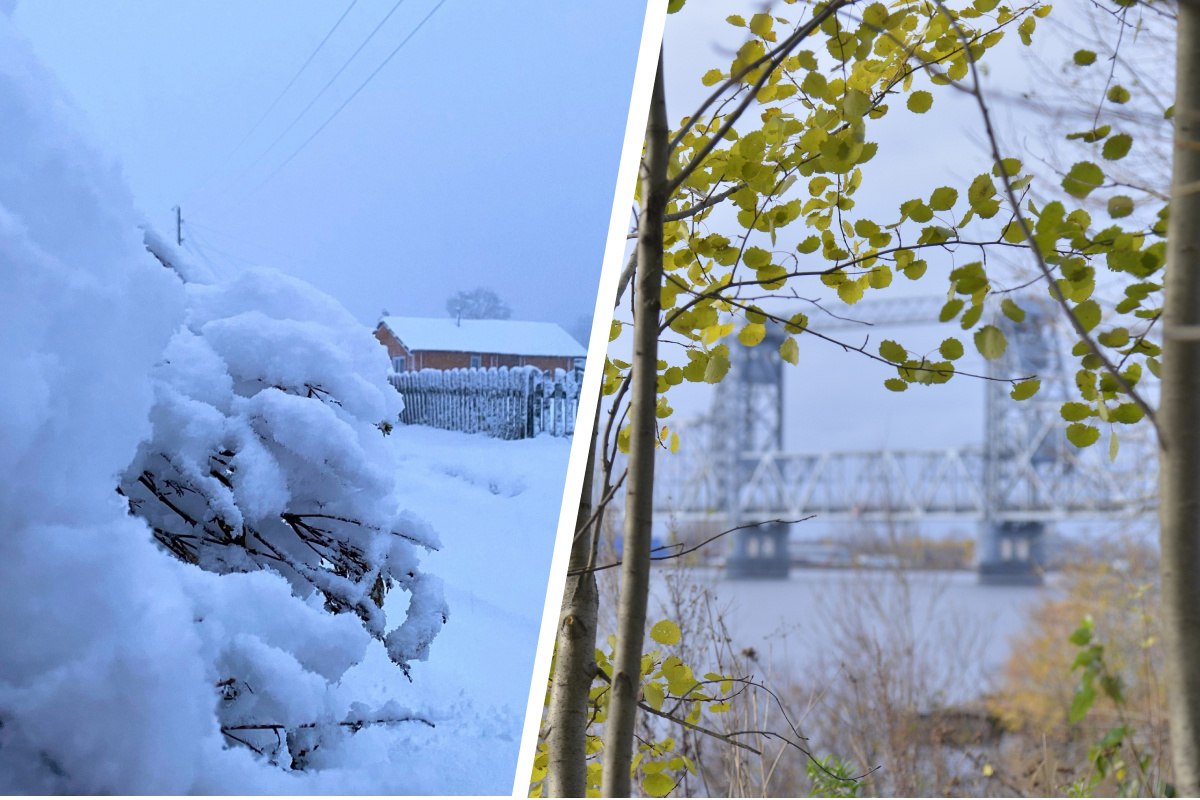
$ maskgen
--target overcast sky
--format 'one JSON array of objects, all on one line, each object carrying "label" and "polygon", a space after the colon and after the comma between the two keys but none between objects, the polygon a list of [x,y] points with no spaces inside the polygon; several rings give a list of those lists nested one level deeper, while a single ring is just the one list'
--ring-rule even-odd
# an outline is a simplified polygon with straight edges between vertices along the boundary
[{"label": "overcast sky", "polygon": [[[173,228],[172,205],[183,204],[185,238],[227,273],[248,262],[267,263],[303,277],[342,300],[364,323],[372,324],[383,307],[396,314],[443,315],[445,298],[455,290],[490,284],[510,303],[517,318],[550,320],[575,327],[593,304],[644,10],[643,0],[502,4],[448,0],[343,111],[284,167],[287,160],[436,5],[437,0],[405,0],[345,72],[277,144],[271,145],[395,5],[394,0],[359,0],[321,52],[261,124],[246,136],[349,4],[345,2],[155,2],[151,0],[22,0],[14,19],[87,114],[101,140],[120,161],[143,211],[165,232]],[[800,368],[788,368],[786,448],[806,450],[973,444],[982,441],[982,382],[962,378],[896,395],[881,386],[891,369],[802,336]],[[876,220],[893,219],[900,202],[965,180],[991,166],[979,144],[977,111],[967,97],[940,89],[931,112],[918,116],[900,107],[871,127],[880,151],[868,167],[856,211]],[[664,43],[669,114],[674,125],[708,93],[698,79],[712,66],[725,66],[745,35],[723,18],[762,9],[761,1],[689,0],[683,11],[668,18]],[[1054,36],[1053,19],[1043,22],[1030,50],[1011,37],[989,54],[990,84],[1014,94],[1033,89],[1046,77],[1027,56],[1036,51],[1052,69],[1069,58],[1071,47]],[[872,332],[872,341],[895,337],[916,351],[934,347],[957,327],[933,325]],[[950,260],[932,261],[929,275],[917,285],[900,278],[887,294],[944,293]],[[680,417],[705,411],[708,387],[684,387],[671,392]],[[997,103],[1002,127],[1015,140],[1040,122]],[[834,293],[816,284],[812,295],[838,306]],[[979,370],[982,360],[969,354],[959,366]]]},{"label": "overcast sky", "polygon": [[[359,0],[270,114],[263,115],[349,6],[349,0],[214,0],[178,2],[155,0],[20,0],[12,18],[88,118],[97,139],[120,165],[144,214],[164,233],[175,234],[174,205],[182,205],[184,243],[228,275],[250,263],[279,267],[338,297],[362,322],[373,325],[384,307],[394,314],[443,316],[445,300],[453,291],[490,285],[512,306],[514,318],[554,321],[572,327],[592,313],[646,0],[477,3],[449,0]],[[320,98],[312,101],[394,7],[392,15]],[[312,136],[394,51],[394,56],[311,142]]]}]

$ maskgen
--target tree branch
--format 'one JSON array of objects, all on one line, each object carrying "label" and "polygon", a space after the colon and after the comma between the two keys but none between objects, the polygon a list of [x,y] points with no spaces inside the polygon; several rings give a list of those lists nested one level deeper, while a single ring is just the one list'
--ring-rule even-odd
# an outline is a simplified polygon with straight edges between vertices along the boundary
[{"label": "tree branch", "polygon": [[[796,524],[813,519],[817,515],[811,515],[797,520],[789,520],[775,519],[745,524],[723,531],[693,546],[669,555],[651,556],[651,561],[663,561],[681,557],[696,551],[716,540],[728,534],[741,530],[753,528],[772,523],[785,524]],[[622,560],[607,564],[568,572],[568,576],[579,575],[591,572],[597,572],[617,567],[622,565]],[[673,547],[681,547],[681,542],[654,548],[651,552],[655,552]]]},{"label": "tree branch", "polygon": [[[980,110],[991,151],[1008,200],[1013,208],[1016,220],[1043,276],[1047,280],[1051,294],[1090,353],[1100,361],[1106,371],[1139,408],[1161,436],[1155,412],[1112,363],[1083,326],[1070,307],[1047,263],[1028,223],[1020,209],[1010,176],[1000,153],[998,142],[991,120],[988,106],[982,92],[976,62],[970,47],[964,47],[966,57],[971,71],[973,87],[958,87],[974,96]],[[947,12],[942,0],[933,0],[953,26],[962,41],[966,42],[967,38],[958,21]]]}]

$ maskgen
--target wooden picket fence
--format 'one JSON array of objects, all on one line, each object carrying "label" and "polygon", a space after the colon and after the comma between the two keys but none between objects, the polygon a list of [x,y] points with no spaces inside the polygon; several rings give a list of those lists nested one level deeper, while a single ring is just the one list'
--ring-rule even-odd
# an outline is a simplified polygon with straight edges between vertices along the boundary
[{"label": "wooden picket fence", "polygon": [[579,372],[558,369],[551,373],[532,367],[502,367],[483,369],[424,370],[389,374],[389,381],[403,396],[405,406],[400,418],[404,424],[417,424],[470,433],[482,433],[502,439],[522,439],[544,434],[562,437],[570,436],[574,432],[579,394]]}]

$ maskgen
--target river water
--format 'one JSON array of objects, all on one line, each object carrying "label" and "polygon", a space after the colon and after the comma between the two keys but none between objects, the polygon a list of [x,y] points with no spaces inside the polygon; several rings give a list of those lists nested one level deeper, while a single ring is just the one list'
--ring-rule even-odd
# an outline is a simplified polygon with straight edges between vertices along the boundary
[{"label": "river water", "polygon": [[1055,576],[1051,575],[1045,587],[981,585],[972,571],[912,571],[832,569],[793,569],[788,580],[727,580],[720,569],[693,569],[687,579],[710,590],[711,602],[729,634],[734,652],[752,649],[760,671],[802,679],[834,671],[876,646],[912,652],[909,661],[935,686],[942,702],[953,703],[971,699],[991,690],[1011,650],[1011,639],[1025,627],[1031,608],[1054,593]]}]

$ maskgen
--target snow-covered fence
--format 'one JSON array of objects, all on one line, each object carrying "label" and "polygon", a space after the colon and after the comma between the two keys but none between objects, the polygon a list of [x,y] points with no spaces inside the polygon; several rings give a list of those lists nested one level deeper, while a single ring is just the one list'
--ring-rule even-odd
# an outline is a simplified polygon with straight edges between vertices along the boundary
[{"label": "snow-covered fence", "polygon": [[533,367],[482,369],[425,370],[389,374],[389,381],[404,397],[404,410],[400,417],[402,422],[474,433],[481,432],[502,439],[528,438],[544,433],[556,436],[570,436],[574,431],[579,392],[577,373],[556,369],[553,373],[541,371]]}]

